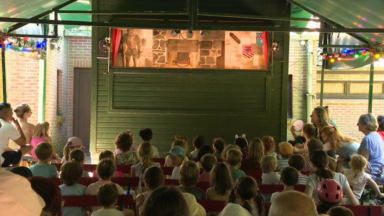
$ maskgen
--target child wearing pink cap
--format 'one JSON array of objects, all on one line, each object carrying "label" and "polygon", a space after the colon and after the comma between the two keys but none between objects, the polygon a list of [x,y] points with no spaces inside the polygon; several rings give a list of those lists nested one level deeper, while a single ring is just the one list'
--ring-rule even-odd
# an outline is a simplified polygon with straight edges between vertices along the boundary
[{"label": "child wearing pink cap", "polygon": [[69,156],[71,151],[76,149],[80,149],[84,148],[83,143],[81,139],[77,137],[72,137],[68,139],[68,141],[63,150],[63,154],[64,154],[61,162],[64,163],[68,162],[69,160]]}]

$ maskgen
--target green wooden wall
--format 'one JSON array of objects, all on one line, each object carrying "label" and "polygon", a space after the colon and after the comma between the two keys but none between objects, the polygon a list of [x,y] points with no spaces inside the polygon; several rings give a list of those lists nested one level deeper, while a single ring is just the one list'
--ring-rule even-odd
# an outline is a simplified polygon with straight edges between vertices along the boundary
[{"label": "green wooden wall", "polygon": [[[273,136],[277,142],[286,139],[288,68],[289,33],[274,33],[274,40],[282,44],[282,48],[285,52],[284,59],[273,64],[273,77],[266,71],[239,70],[167,69],[147,69],[143,68],[111,69],[109,74],[105,74],[108,68],[108,60],[97,60],[97,42],[109,35],[109,28],[94,28],[92,32],[93,36],[92,63],[92,99],[91,122],[91,151],[100,151],[106,149],[114,149],[113,142],[118,133],[130,129],[134,134],[134,140],[136,147],[141,142],[138,133],[141,129],[148,127],[152,129],[154,134],[153,145],[157,146],[160,152],[168,152],[175,135],[187,136],[190,141],[190,150],[193,137],[197,135],[205,135],[209,145],[215,137],[222,137],[229,143],[233,143],[235,134],[247,134],[248,139],[269,135]],[[121,10],[123,5],[134,5],[124,10],[165,10],[165,7],[174,7],[181,11],[186,5],[181,1],[159,1],[92,0],[93,11]],[[289,16],[289,10],[283,15],[286,1],[281,0],[270,0],[268,7],[245,1],[240,4],[236,1],[220,1],[220,8],[216,8],[211,12],[240,13],[242,9],[248,13],[263,14],[273,16]],[[210,6],[219,1],[206,0],[199,5],[200,12],[204,7],[210,12]],[[108,21],[113,17],[93,15],[93,21]],[[153,2],[145,7],[144,2]],[[284,26],[289,26],[288,21]]]}]

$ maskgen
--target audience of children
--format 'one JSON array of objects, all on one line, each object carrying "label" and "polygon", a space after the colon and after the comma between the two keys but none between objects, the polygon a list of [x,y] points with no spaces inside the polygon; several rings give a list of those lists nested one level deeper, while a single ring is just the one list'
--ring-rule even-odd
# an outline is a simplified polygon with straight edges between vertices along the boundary
[{"label": "audience of children", "polygon": [[337,206],[339,206],[343,198],[343,190],[340,184],[334,180],[332,179],[326,179],[318,183],[316,190],[316,191],[318,195],[319,203],[317,206],[317,210],[318,214],[326,214],[330,208]]},{"label": "audience of children", "polygon": [[243,160],[248,157],[248,139],[247,141],[246,136],[244,133],[240,138],[236,133],[235,138],[234,145],[238,146],[239,147],[241,152],[243,156],[242,160]]},{"label": "audience of children", "polygon": [[178,188],[183,192],[189,193],[195,196],[197,200],[205,200],[205,194],[203,190],[199,188],[195,187],[198,181],[200,173],[200,169],[197,164],[193,161],[189,161],[182,164],[180,170],[179,179],[180,185]]},{"label": "audience of children", "polygon": [[305,160],[303,156],[298,154],[295,154],[290,157],[288,161],[289,166],[294,168],[299,172],[298,177],[299,180],[297,184],[302,185],[306,185],[307,179],[308,181],[308,176],[304,175],[300,173],[303,168],[305,164]]},{"label": "audience of children", "polygon": [[271,204],[273,201],[280,193],[288,191],[292,191],[294,190],[294,186],[298,183],[299,179],[299,174],[298,170],[292,167],[285,167],[281,172],[281,178],[280,180],[281,182],[284,186],[284,190],[281,192],[277,192],[273,193],[270,199]]},{"label": "audience of children", "polygon": [[262,184],[279,184],[280,180],[280,174],[274,171],[277,169],[277,161],[276,157],[268,155],[266,156],[264,156],[261,160],[261,164],[262,174],[261,178],[262,180]]},{"label": "audience of children", "polygon": [[205,137],[203,136],[197,136],[193,139],[193,143],[192,143],[194,148],[195,148],[191,153],[190,151],[191,155],[191,159],[193,159],[197,158],[198,153],[201,146],[205,145]]},{"label": "audience of children", "polygon": [[[186,154],[190,152],[188,152],[188,147],[186,141],[183,139],[177,139],[172,143],[171,148],[171,149],[176,146],[178,146],[184,149],[184,151]],[[165,162],[164,166],[167,167],[173,167],[171,160],[170,155],[167,155],[165,158]],[[182,163],[183,163],[190,160],[189,159],[187,155],[186,155],[183,160]]]},{"label": "audience of children", "polygon": [[214,151],[213,150],[211,146],[207,145],[204,145],[200,147],[198,154],[196,160],[197,158],[197,163],[200,169],[201,168],[202,168],[201,164],[201,160],[204,155],[209,154],[213,154]]},{"label": "audience of children", "polygon": [[185,158],[185,151],[182,147],[178,146],[174,146],[168,153],[171,163],[174,168],[172,172],[172,179],[179,179],[180,168],[183,163],[185,163],[187,162],[184,162]]},{"label": "audience of children", "polygon": [[[104,159],[109,159],[113,161],[116,166],[115,157],[115,156],[111,151],[107,150],[102,151],[99,155],[99,162],[103,160]],[[115,172],[113,176],[114,177],[124,177],[124,174],[122,172],[116,171]],[[94,170],[92,176],[93,177],[98,177],[98,175],[97,170]]]},{"label": "audience of children", "polygon": [[[151,142],[153,138],[153,133],[151,129],[150,128],[146,128],[142,130],[139,133],[140,136],[142,141],[145,142]],[[158,149],[156,147],[152,145],[153,151],[153,158],[157,158],[161,157],[159,155]],[[133,136],[132,137],[133,139]]]},{"label": "audience of children", "polygon": [[[129,130],[127,130],[126,133],[128,133],[132,138],[132,145],[130,149],[130,150],[135,151],[137,151],[137,148],[133,145],[134,143],[134,137],[133,133]],[[121,153],[122,153],[122,151],[116,148],[116,145],[115,148],[114,155]]]},{"label": "audience of children", "polygon": [[35,148],[35,153],[38,159],[37,163],[29,167],[33,175],[34,176],[38,176],[46,178],[57,178],[58,176],[56,167],[50,164],[50,159],[52,154],[53,148],[51,144],[43,142],[43,143],[38,144]]},{"label": "audience of children", "polygon": [[112,216],[124,216],[123,212],[116,210],[115,205],[116,204],[119,193],[117,188],[115,184],[111,183],[107,183],[107,184],[102,185],[98,188],[97,193],[97,197],[98,201],[102,207],[102,208],[92,213],[92,216],[107,216],[105,215]]},{"label": "audience of children", "polygon": [[[100,186],[110,183],[111,183],[111,179],[115,173],[115,165],[112,159],[102,159],[97,166],[97,173],[99,177],[99,181],[91,184],[88,186],[85,192],[85,195],[97,195],[98,190]],[[125,194],[125,193],[122,187],[116,184],[115,184],[119,195],[121,195]],[[92,211],[96,211],[102,208],[98,207],[92,207]]]},{"label": "audience of children", "polygon": [[[233,188],[233,181],[232,179],[230,170],[228,166],[224,163],[217,163],[213,168],[211,172],[210,186],[211,187],[207,189],[206,196],[208,201],[209,200],[228,201],[230,193]],[[211,215],[216,215],[219,213],[217,212],[211,212]]]},{"label": "audience of children", "polygon": [[232,205],[240,205],[246,210],[253,216],[265,216],[265,209],[264,205],[265,205],[263,196],[260,192],[256,180],[251,177],[247,176],[243,176],[237,180],[234,188],[232,189],[227,206],[223,210],[218,216],[225,216],[230,214],[226,214],[226,208]]},{"label": "audience of children", "polygon": [[293,147],[290,143],[286,142],[282,142],[277,146],[279,146],[279,150],[281,157],[282,158],[278,159],[278,169],[280,170],[284,169],[284,168],[289,166],[288,161],[289,157],[293,155]]},{"label": "audience of children", "polygon": [[240,165],[243,157],[243,155],[240,150],[236,149],[231,149],[227,152],[226,161],[229,165],[229,166],[231,173],[232,178],[234,183],[236,182],[238,178],[245,176],[246,176],[245,172],[241,170],[239,170],[238,166]]},{"label": "audience of children", "polygon": [[[77,162],[82,166],[84,163],[85,157],[85,153],[81,150],[80,149],[76,149],[70,152],[69,160],[71,161],[75,161]],[[83,177],[90,177],[88,173],[89,172],[83,171],[82,176]]]},{"label": "audience of children", "polygon": [[241,168],[244,169],[256,169],[260,170],[261,169],[260,165],[260,161],[263,156],[264,156],[264,146],[262,140],[258,138],[253,138],[255,139],[252,139],[249,145],[249,155],[246,159],[245,158],[241,164]]},{"label": "audience of children", "polygon": [[151,192],[163,185],[164,180],[164,176],[162,171],[159,167],[153,166],[146,169],[143,176],[144,180],[144,184],[147,191],[143,193],[138,194],[136,198],[136,210],[139,214],[145,201],[148,197]]},{"label": "audience of children", "polygon": [[114,142],[115,147],[121,151],[121,153],[116,154],[115,158],[116,160],[116,164],[119,165],[135,165],[138,161],[138,157],[136,152],[132,150],[131,149],[133,143],[133,139],[131,135],[128,132],[124,131],[117,136]]},{"label": "audience of children", "polygon": [[224,139],[220,138],[215,138],[213,141],[212,147],[213,145],[214,154],[213,154],[217,159],[221,159],[222,158],[221,156],[222,152],[224,149],[226,145],[226,143]]},{"label": "audience of children", "polygon": [[73,137],[69,138],[63,150],[63,157],[61,162],[64,163],[68,162],[69,160],[69,156],[71,151],[78,149],[80,149],[84,148],[83,143],[81,139],[77,137]]},{"label": "audience of children", "polygon": [[265,155],[269,155],[272,156],[277,157],[277,155],[275,151],[275,142],[273,137],[269,136],[264,136],[262,139],[262,140],[264,147],[265,152],[264,153]]},{"label": "audience of children", "polygon": [[43,122],[41,122],[36,125],[34,131],[31,141],[31,146],[33,147],[33,151],[32,149],[31,154],[35,160],[37,159],[36,152],[35,154],[36,146],[40,143],[49,143],[52,147],[52,152],[50,156],[50,159],[55,159],[62,160],[56,152],[52,144],[52,140],[49,136],[49,123],[45,121]]},{"label": "audience of children", "polygon": [[[85,190],[86,192],[87,187],[83,185],[77,183],[83,175],[83,171],[80,164],[79,163],[74,161],[70,161],[62,165],[60,169],[61,173],[60,178],[63,184],[59,186],[60,189],[63,196],[81,196],[85,195]],[[64,207],[63,210],[63,216],[74,216],[72,215],[81,216],[86,216],[87,214],[84,208],[85,207]],[[73,150],[76,151],[78,150]]]},{"label": "audience of children", "polygon": [[203,168],[204,172],[205,173],[200,174],[199,180],[197,181],[202,182],[210,182],[211,171],[214,166],[216,165],[217,161],[216,157],[214,155],[210,154],[205,154],[201,159],[201,167]]},{"label": "audience of children", "polygon": [[147,141],[143,141],[138,148],[138,154],[139,160],[140,162],[136,164],[131,167],[131,176],[134,177],[139,177],[139,183],[137,188],[136,189],[136,194],[138,194],[144,192],[142,186],[142,182],[144,171],[149,167],[155,166],[160,168],[160,164],[152,161],[153,155],[153,146]]}]

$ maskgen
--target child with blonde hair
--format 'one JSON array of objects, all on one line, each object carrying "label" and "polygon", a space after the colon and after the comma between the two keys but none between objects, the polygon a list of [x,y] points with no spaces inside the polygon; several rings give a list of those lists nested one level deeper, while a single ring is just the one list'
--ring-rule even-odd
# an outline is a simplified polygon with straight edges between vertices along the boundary
[{"label": "child with blonde hair", "polygon": [[205,194],[203,190],[199,188],[195,187],[198,181],[200,173],[200,169],[197,164],[193,161],[189,161],[182,164],[180,169],[179,180],[180,184],[181,184],[178,188],[184,193],[189,193],[195,196],[196,200],[205,200]]},{"label": "child with blonde hair", "polygon": [[33,148],[33,150],[31,152],[32,156],[36,161],[37,157],[35,153],[35,149],[38,144],[41,143],[49,143],[52,147],[52,154],[50,157],[50,159],[56,159],[61,160],[61,159],[55,150],[52,143],[52,139],[49,136],[49,123],[45,121],[37,124],[34,130],[34,132],[31,141],[31,145]]},{"label": "child with blonde hair", "polygon": [[360,199],[363,192],[366,184],[369,183],[372,188],[373,188],[375,192],[377,197],[383,197],[384,195],[383,193],[381,193],[375,181],[373,180],[371,175],[365,172],[365,171],[367,167],[367,161],[365,157],[361,155],[354,155],[351,159],[350,164],[351,170],[344,170],[344,174],[347,178],[349,184],[353,189],[353,193],[358,200]]},{"label": "child with blonde hair", "polygon": [[[188,153],[188,146],[185,139],[179,138],[181,139],[176,139],[177,138],[175,135],[175,138],[176,140],[172,143],[171,148],[175,148],[173,147],[178,146],[182,148],[183,148],[186,153],[186,154],[183,160],[183,163],[187,161],[189,161]],[[167,167],[173,167],[171,160],[171,159],[170,155],[167,155],[165,159],[165,163],[164,166]]]},{"label": "child with blonde hair", "polygon": [[241,151],[237,149],[231,149],[227,152],[226,161],[229,165],[230,170],[233,181],[233,183],[236,183],[237,179],[243,176],[246,176],[245,172],[241,170],[238,169],[238,167],[241,163],[242,161],[243,155]]},{"label": "child with blonde hair", "polygon": [[240,152],[240,147],[236,145],[230,144],[229,144],[225,146],[221,154],[221,157],[225,163],[227,160],[227,152],[232,149],[238,149]]},{"label": "child with blonde hair", "polygon": [[[112,160],[115,165],[116,168],[116,166],[115,157],[113,153],[112,152],[108,150],[106,150],[102,151],[99,155],[99,162],[103,160],[104,159],[108,159]],[[116,171],[115,172],[113,176],[114,177],[124,177],[124,174],[122,172]],[[94,169],[92,177],[93,176],[94,177],[98,177],[97,170],[95,170]]]},{"label": "child with blonde hair", "polygon": [[114,142],[116,148],[123,152],[116,154],[115,158],[116,160],[116,164],[119,165],[133,165],[137,163],[138,161],[138,157],[136,152],[132,150],[131,151],[132,144],[133,146],[133,141],[132,137],[128,132],[124,131],[117,136]]},{"label": "child with blonde hair", "polygon": [[280,176],[277,172],[273,172],[277,169],[277,161],[276,157],[268,155],[266,156],[265,156],[261,159],[262,179],[262,184],[279,184],[280,182]]},{"label": "child with blonde hair", "polygon": [[83,143],[81,139],[77,137],[73,137],[69,138],[63,150],[63,157],[61,162],[64,163],[68,162],[69,160],[70,152],[77,149],[78,149],[82,150],[80,149],[84,148]]}]

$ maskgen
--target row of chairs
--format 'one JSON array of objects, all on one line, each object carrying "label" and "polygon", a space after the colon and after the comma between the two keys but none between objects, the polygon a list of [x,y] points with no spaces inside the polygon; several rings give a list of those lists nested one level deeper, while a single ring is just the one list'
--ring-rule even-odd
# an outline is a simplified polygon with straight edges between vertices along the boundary
[{"label": "row of chairs", "polygon": [[[63,196],[64,202],[64,207],[77,207],[96,206],[100,206],[96,196]],[[356,216],[381,216],[381,206],[344,206],[351,210]],[[226,205],[225,201],[200,200],[199,200],[196,201],[208,212],[218,212],[223,210]],[[119,205],[121,211],[123,208],[123,206],[135,206],[135,202],[132,195],[119,195],[116,205]],[[271,203],[266,203],[265,207],[268,214],[270,207]]]}]

